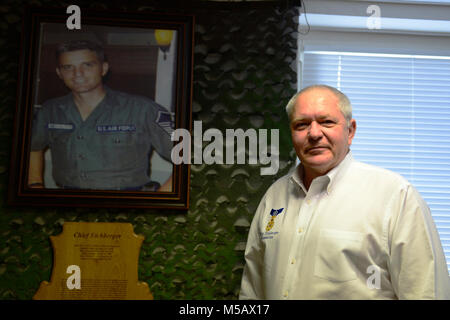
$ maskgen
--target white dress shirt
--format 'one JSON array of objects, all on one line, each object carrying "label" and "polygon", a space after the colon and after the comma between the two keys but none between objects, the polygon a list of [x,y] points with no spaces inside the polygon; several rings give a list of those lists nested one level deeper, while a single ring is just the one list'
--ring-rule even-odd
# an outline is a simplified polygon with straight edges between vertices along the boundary
[{"label": "white dress shirt", "polygon": [[315,178],[307,191],[302,182],[303,169],[301,165],[274,183],[268,190],[259,205],[250,229],[245,253],[246,263],[241,286],[240,299],[450,299],[450,280],[445,259],[439,237],[428,207],[414,187],[400,175],[387,170],[353,160],[350,151],[345,159],[326,175]]}]

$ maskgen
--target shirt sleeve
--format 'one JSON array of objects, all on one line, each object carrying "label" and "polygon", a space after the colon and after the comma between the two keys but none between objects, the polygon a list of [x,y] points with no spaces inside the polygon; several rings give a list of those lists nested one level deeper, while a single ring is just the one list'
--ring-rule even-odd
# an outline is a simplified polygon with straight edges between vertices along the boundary
[{"label": "shirt sleeve", "polygon": [[239,298],[241,300],[260,300],[265,299],[263,282],[264,283],[263,277],[264,259],[264,248],[259,236],[259,222],[261,214],[264,212],[266,195],[264,196],[259,205],[255,215],[251,224],[245,252],[245,259],[246,263],[243,274]]},{"label": "shirt sleeve", "polygon": [[390,233],[390,254],[389,265],[392,284],[398,298],[403,299],[450,299],[450,281],[445,258],[438,233],[427,205],[415,188],[410,185],[403,189],[400,197],[393,205],[394,212],[398,212],[391,224]]},{"label": "shirt sleeve", "polygon": [[33,118],[32,128],[31,145],[31,151],[39,151],[43,150],[47,147],[49,143],[48,130],[48,123],[47,110],[44,103],[43,107],[38,108],[34,113]]},{"label": "shirt sleeve", "polygon": [[150,134],[152,139],[152,145],[161,156],[166,160],[171,162],[171,151],[173,146],[173,142],[171,140],[171,134],[174,128],[174,123],[172,117],[172,113],[163,107],[156,103],[152,101],[152,107],[150,112],[151,116],[147,124],[148,125]]}]

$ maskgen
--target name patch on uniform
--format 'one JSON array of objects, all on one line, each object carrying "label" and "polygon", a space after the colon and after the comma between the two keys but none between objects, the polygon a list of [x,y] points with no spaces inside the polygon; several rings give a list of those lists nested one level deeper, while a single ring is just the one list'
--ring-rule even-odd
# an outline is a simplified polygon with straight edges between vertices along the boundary
[{"label": "name patch on uniform", "polygon": [[172,118],[173,116],[170,112],[160,111],[159,110],[158,115],[156,121],[157,124],[162,128],[169,134],[171,134],[174,129],[174,122]]},{"label": "name patch on uniform", "polygon": [[52,123],[48,123],[47,127],[51,130],[72,130],[74,129],[74,125],[72,124],[66,124]]},{"label": "name patch on uniform", "polygon": [[134,125],[98,125],[96,129],[97,132],[100,133],[105,133],[124,132],[135,132],[136,130],[136,126]]}]

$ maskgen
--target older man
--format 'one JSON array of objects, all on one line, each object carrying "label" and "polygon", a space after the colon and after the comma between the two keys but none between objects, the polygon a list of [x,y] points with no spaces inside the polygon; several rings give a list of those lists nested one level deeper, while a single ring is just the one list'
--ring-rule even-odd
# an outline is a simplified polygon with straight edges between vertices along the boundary
[{"label": "older man", "polygon": [[274,183],[266,193],[260,203],[250,229],[245,255],[246,261],[240,295],[240,299],[450,299],[450,282],[445,259],[440,241],[428,207],[414,187],[401,176],[389,171],[356,161],[351,157],[350,146],[356,130],[356,122],[352,117],[351,105],[347,97],[335,88],[318,84],[304,89],[292,98],[287,107],[293,144],[301,163],[297,168]]}]

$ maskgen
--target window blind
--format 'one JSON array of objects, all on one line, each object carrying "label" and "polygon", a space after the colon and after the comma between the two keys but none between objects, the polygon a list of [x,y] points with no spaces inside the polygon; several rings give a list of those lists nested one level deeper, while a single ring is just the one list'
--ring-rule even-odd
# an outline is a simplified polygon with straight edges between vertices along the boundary
[{"label": "window blind", "polygon": [[429,205],[443,246],[450,273],[450,57],[442,57],[384,54],[370,54],[345,52],[305,51],[304,56],[302,76],[302,87],[314,84],[325,84],[333,86],[344,92],[350,98],[353,108],[353,116],[357,121],[357,130],[351,149],[355,159],[389,169],[402,175],[412,183]]}]

